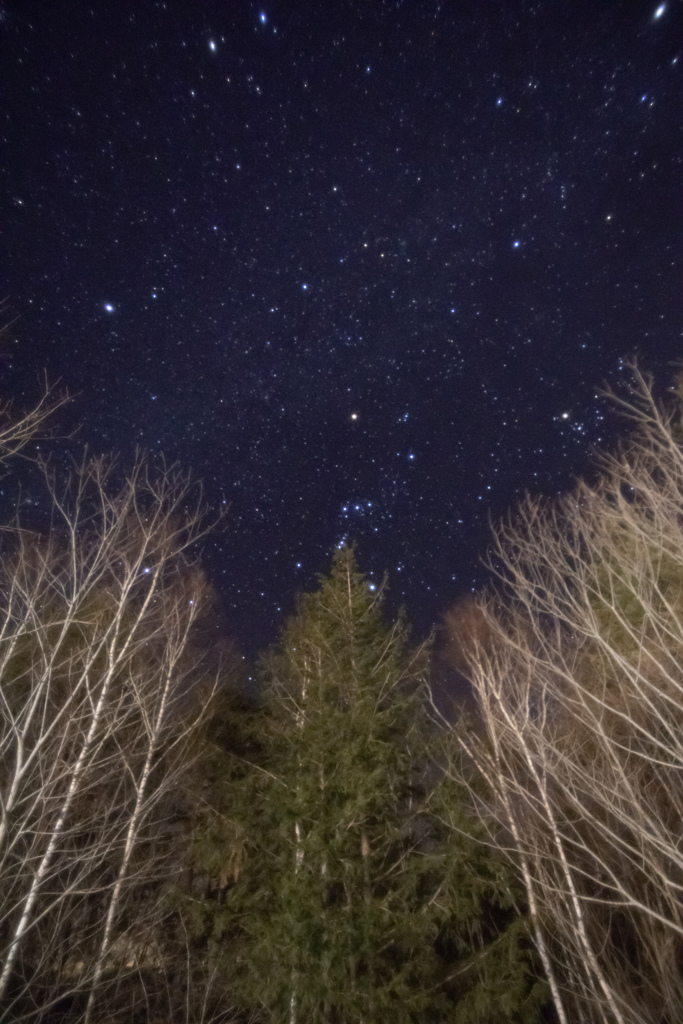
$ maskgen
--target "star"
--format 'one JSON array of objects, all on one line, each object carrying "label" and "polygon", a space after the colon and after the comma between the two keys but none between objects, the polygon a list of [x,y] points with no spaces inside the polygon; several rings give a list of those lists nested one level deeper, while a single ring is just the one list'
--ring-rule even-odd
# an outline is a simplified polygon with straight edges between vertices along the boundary
[{"label": "star", "polygon": [[[276,9],[253,4],[247,17],[232,19],[229,5],[215,5],[205,22],[190,4],[158,22],[155,5],[136,5],[137,33],[160,47],[153,61],[134,59],[136,43],[121,35],[116,60],[129,68],[112,80],[108,62],[71,62],[69,54],[112,32],[108,17],[95,3],[89,22],[64,25],[50,4],[33,4],[35,30],[15,20],[18,50],[32,58],[8,66],[20,124],[26,100],[39,124],[62,123],[62,98],[40,77],[45,39],[74,77],[68,115],[79,144],[61,148],[58,176],[35,156],[30,133],[17,135],[11,182],[12,262],[5,289],[22,296],[20,330],[37,338],[9,368],[10,337],[0,341],[1,397],[28,393],[47,358],[52,372],[82,396],[84,441],[129,452],[139,441],[158,446],[206,481],[211,504],[226,490],[244,542],[217,541],[214,575],[232,611],[228,629],[251,650],[272,641],[297,590],[310,589],[345,527],[377,572],[412,557],[398,573],[417,632],[429,629],[453,592],[438,584],[456,575],[458,591],[485,580],[479,566],[484,522],[528,488],[563,489],[584,472],[589,440],[607,427],[585,413],[583,390],[616,378],[615,357],[640,344],[663,384],[675,353],[675,297],[680,284],[651,206],[675,211],[681,182],[666,146],[682,61],[675,42],[631,56],[631,33],[595,34],[591,5],[549,21],[533,15],[534,4],[520,4],[514,36],[525,59],[511,78],[505,25],[491,24],[483,4],[456,15],[442,2],[439,32],[419,5],[402,4],[399,34],[389,5],[378,4],[371,34],[350,4],[347,29],[318,18],[294,18],[275,32]],[[139,141],[143,177],[111,175],[112,160],[130,145],[131,124]],[[424,153],[412,133],[434,108],[458,129],[438,131]],[[678,6],[668,0],[642,4],[644,24],[666,33]],[[51,244],[42,246],[25,216],[41,194],[40,224]],[[345,96],[342,123],[319,116],[338,94]],[[92,89],[98,96],[98,117],[81,116],[80,100]],[[542,57],[556,46],[559,23],[566,59],[554,67]],[[284,27],[291,75],[283,75],[276,44]],[[616,129],[622,109],[643,138],[629,139]],[[215,75],[178,51],[216,57]],[[464,73],[455,97],[450,69],[456,60]],[[446,542],[450,522],[464,526],[457,544]],[[269,612],[254,611],[260,590],[269,595]],[[571,132],[539,130],[545,124],[573,125]],[[382,126],[366,110],[369,89]],[[453,510],[453,480],[463,512]],[[118,299],[100,297],[111,285]],[[28,66],[37,76],[26,90]],[[108,212],[106,235],[97,223]]]}]

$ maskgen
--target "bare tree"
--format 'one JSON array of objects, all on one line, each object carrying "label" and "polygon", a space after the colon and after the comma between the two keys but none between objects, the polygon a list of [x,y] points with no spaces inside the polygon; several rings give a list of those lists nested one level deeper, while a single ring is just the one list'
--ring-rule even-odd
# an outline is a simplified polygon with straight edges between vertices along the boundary
[{"label": "bare tree", "polygon": [[626,397],[612,396],[635,428],[616,453],[599,456],[597,483],[579,483],[572,493],[550,502],[526,498],[518,512],[497,527],[490,565],[499,581],[479,602],[476,616],[469,612],[460,642],[477,696],[484,729],[481,737],[463,735],[461,742],[488,782],[492,800],[481,811],[494,810],[509,839],[510,849],[524,880],[537,940],[562,1024],[672,1024],[683,1019],[683,455],[678,421],[681,403],[665,408],[653,398],[653,382],[633,365],[633,386]]},{"label": "bare tree", "polygon": [[[47,422],[55,412],[70,400],[67,391],[57,392],[48,384],[46,379],[40,400],[29,411],[17,417],[13,412],[13,402],[0,402],[0,466],[9,459],[24,452],[30,442],[39,440],[42,436]],[[18,317],[7,320],[8,306],[8,299],[4,298],[0,300],[0,318],[6,319],[0,328],[0,339],[5,334]]]},{"label": "bare tree", "polygon": [[40,399],[31,410],[17,418],[13,414],[13,407],[11,402],[0,403],[0,464],[17,455],[23,453],[29,443],[40,438],[47,422],[57,410],[69,400],[67,393],[57,394],[46,384]]},{"label": "bare tree", "polygon": [[146,891],[169,862],[159,859],[168,799],[186,765],[189,739],[210,699],[212,683],[202,679],[200,655],[193,649],[192,631],[207,600],[208,586],[188,551],[206,530],[200,493],[179,471],[164,466],[157,475],[139,455],[130,474],[103,460],[83,461],[62,489],[45,466],[53,522],[46,537],[37,537],[17,525],[7,533],[7,552],[0,562],[0,897],[0,1004],[3,1018],[28,1019],[71,992],[85,998],[84,1021],[92,1020],[99,990],[111,976],[153,957]]}]

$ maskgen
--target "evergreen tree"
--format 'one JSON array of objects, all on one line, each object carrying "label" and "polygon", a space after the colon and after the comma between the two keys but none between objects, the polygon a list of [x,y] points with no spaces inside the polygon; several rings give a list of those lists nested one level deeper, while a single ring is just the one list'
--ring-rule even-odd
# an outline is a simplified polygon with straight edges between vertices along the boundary
[{"label": "evergreen tree", "polygon": [[429,753],[436,736],[427,693],[428,646],[410,648],[404,619],[387,626],[382,615],[383,585],[376,589],[359,573],[352,548],[343,547],[335,553],[332,569],[316,592],[302,597],[277,649],[264,663],[265,698],[260,723],[258,764],[247,773],[240,758],[230,809],[217,829],[227,843],[221,854],[213,850],[208,831],[198,836],[196,850],[205,866],[225,865],[218,898],[203,901],[203,927],[210,927],[212,946],[229,960],[235,994],[245,1008],[266,1007],[269,1020],[292,1024],[325,1022],[534,1021],[545,989],[534,985],[526,945],[526,928],[511,905],[510,874],[503,859],[451,825],[469,826],[460,806],[465,790],[444,776]]}]

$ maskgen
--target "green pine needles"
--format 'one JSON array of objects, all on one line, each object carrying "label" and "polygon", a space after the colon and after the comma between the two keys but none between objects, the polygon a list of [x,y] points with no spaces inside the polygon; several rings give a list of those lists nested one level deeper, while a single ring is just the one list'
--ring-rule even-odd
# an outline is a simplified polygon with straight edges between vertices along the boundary
[{"label": "green pine needles", "polygon": [[[535,981],[526,925],[514,909],[512,874],[503,858],[473,838],[476,825],[463,809],[465,789],[446,777],[434,754],[440,740],[431,712],[427,684],[429,646],[411,647],[403,618],[388,626],[382,612],[384,585],[374,588],[358,570],[352,547],[336,550],[331,571],[314,593],[303,596],[274,653],[264,661],[264,700],[251,749],[254,762],[249,770],[238,757],[222,836],[240,835],[239,854],[222,851],[222,863],[239,863],[215,904],[210,946],[231,976],[237,1004],[282,1024],[363,1024],[458,1021],[535,1021],[547,990]],[[471,830],[471,836],[452,827],[455,821]],[[203,907],[211,920],[209,900]]]}]

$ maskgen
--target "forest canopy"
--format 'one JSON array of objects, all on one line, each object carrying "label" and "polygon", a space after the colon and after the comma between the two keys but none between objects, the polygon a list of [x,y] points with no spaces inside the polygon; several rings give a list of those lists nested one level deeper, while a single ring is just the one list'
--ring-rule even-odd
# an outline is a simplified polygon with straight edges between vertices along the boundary
[{"label": "forest canopy", "polygon": [[[414,642],[405,614],[387,614],[387,579],[379,587],[363,574],[354,545],[341,544],[315,588],[300,596],[276,643],[258,661],[259,693],[244,689],[242,665],[209,627],[217,599],[199,560],[198,543],[213,524],[198,487],[184,472],[139,454],[131,467],[87,455],[64,477],[46,461],[37,466],[51,510],[49,529],[31,531],[18,516],[3,528],[0,654],[0,1014],[7,1021],[339,1022],[500,1022],[579,1024],[676,1024],[683,1016],[681,891],[683,574],[683,388],[678,380],[666,403],[655,399],[653,381],[633,365],[630,391],[611,397],[627,421],[623,443],[597,457],[593,477],[553,500],[528,497],[493,529],[488,586],[444,615],[447,657],[473,688],[474,710],[445,719],[434,702],[434,640]],[[31,448],[54,404],[48,394],[24,419],[4,413],[0,453],[6,462]]]}]

